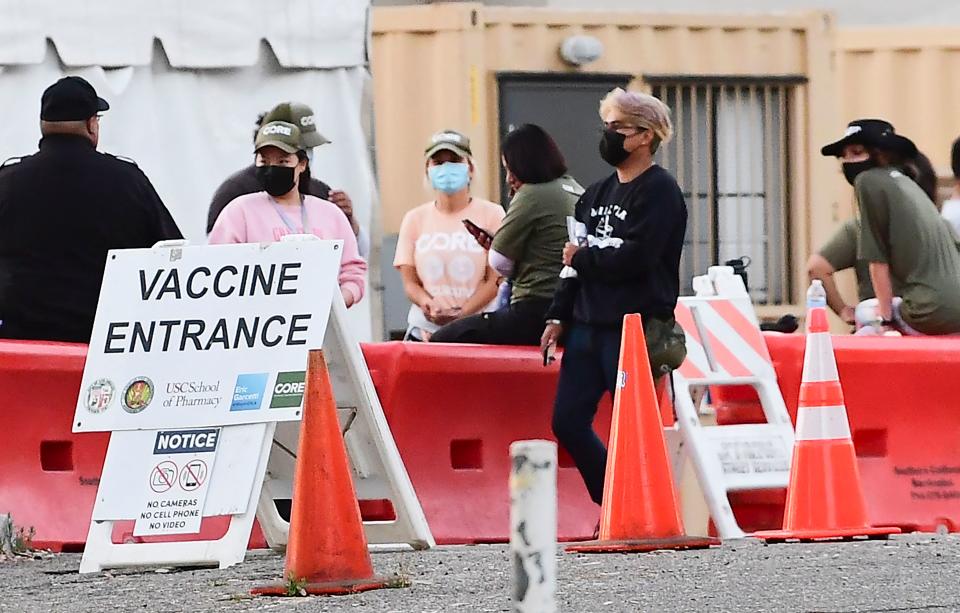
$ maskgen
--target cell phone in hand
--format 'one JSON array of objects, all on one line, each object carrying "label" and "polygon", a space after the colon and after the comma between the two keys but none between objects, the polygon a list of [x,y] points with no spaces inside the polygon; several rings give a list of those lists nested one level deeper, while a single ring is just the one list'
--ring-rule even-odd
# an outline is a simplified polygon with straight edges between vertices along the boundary
[{"label": "cell phone in hand", "polygon": [[486,247],[493,239],[494,236],[468,219],[465,219],[461,221],[467,230],[481,245]]},{"label": "cell phone in hand", "polygon": [[556,360],[555,355],[556,344],[552,343],[545,347],[542,353],[543,357],[543,365],[548,366]]}]

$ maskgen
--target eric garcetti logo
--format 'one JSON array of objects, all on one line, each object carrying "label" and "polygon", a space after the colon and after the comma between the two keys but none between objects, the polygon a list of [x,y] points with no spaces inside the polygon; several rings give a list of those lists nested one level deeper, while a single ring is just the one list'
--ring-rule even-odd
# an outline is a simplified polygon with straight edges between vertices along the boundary
[{"label": "eric garcetti logo", "polygon": [[282,372],[278,373],[275,385],[274,385],[270,408],[292,408],[301,406],[303,399],[305,384],[305,371],[295,371],[293,372]]},{"label": "eric garcetti logo", "polygon": [[266,386],[268,377],[268,373],[259,373],[257,374],[241,374],[237,378],[232,400],[230,411],[237,411],[256,410],[260,409]]},{"label": "eric garcetti logo", "polygon": [[151,380],[146,377],[136,377],[129,382],[125,387],[122,399],[123,409],[129,413],[139,413],[148,407],[154,396],[154,386]]}]

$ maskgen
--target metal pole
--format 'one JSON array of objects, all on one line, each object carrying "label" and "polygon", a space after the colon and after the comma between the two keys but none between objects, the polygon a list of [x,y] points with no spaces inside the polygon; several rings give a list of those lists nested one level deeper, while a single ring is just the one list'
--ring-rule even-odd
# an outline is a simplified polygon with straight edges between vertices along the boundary
[{"label": "metal pole", "polygon": [[510,481],[511,508],[510,515],[510,543],[513,562],[513,611],[520,613],[555,613],[557,513],[557,444],[551,441],[539,440],[515,441],[510,447],[512,466]]}]

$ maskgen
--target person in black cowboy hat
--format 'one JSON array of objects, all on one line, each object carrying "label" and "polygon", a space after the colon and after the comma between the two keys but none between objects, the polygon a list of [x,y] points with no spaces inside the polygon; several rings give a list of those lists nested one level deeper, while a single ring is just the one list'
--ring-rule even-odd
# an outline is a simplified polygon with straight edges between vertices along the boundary
[{"label": "person in black cowboy hat", "polygon": [[[890,123],[877,119],[861,119],[850,123],[842,138],[822,148],[821,154],[840,159],[845,177],[854,186],[860,219],[859,255],[868,264],[870,281],[876,298],[862,302],[856,309],[856,321],[862,327],[858,334],[882,334],[893,331],[912,335],[921,334],[936,335],[960,333],[960,254],[953,233],[943,221],[928,196],[907,173],[909,162],[919,154],[911,139],[898,134]],[[896,297],[894,287],[901,295]]]}]

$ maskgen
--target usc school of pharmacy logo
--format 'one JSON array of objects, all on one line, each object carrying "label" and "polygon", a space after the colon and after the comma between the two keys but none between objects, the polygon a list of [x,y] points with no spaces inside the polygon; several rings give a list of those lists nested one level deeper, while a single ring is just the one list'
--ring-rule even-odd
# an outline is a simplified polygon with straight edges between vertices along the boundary
[{"label": "usc school of pharmacy logo", "polygon": [[122,399],[122,404],[125,411],[132,414],[139,413],[149,406],[154,396],[154,386],[152,381],[146,377],[136,377],[129,382],[125,387]]}]

